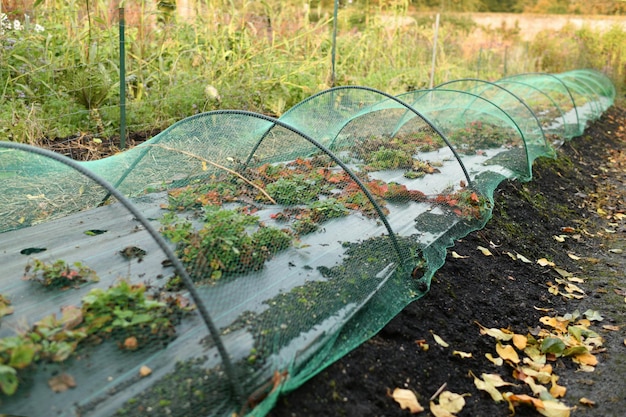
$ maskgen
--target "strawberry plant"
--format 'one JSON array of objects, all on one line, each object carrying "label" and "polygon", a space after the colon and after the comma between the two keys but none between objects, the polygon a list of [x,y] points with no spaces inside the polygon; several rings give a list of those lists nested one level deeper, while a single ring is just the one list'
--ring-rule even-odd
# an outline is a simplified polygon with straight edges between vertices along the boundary
[{"label": "strawberry plant", "polygon": [[[164,216],[162,231],[165,237],[177,244],[177,252],[181,259],[192,271],[192,275],[198,280],[206,278],[217,281],[225,273],[239,273],[262,268],[263,264],[276,253],[290,245],[292,238],[287,232],[261,224],[257,216],[249,215],[232,210],[226,210],[210,206],[205,206],[202,226],[196,231],[190,222],[171,215]],[[253,232],[248,230],[257,228]]]},{"label": "strawberry plant", "polygon": [[62,260],[58,260],[52,263],[47,263],[34,258],[31,266],[30,262],[25,268],[25,273],[24,278],[28,280],[32,280],[40,283],[46,287],[60,288],[64,289],[76,286],[89,281],[99,281],[95,271],[79,262],[75,262],[71,265]]}]

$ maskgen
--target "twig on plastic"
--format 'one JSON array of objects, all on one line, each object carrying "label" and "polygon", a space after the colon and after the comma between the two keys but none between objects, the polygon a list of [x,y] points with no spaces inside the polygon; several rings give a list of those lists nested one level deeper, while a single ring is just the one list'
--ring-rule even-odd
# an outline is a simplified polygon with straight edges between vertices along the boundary
[{"label": "twig on plastic", "polygon": [[146,146],[160,147],[166,150],[182,153],[183,154],[207,163],[232,174],[236,176],[245,182],[249,185],[255,188],[260,192],[273,204],[277,204],[275,200],[263,189],[246,178],[237,172],[217,163],[204,158],[187,151],[182,150],[174,148],[159,144],[150,144]]}]

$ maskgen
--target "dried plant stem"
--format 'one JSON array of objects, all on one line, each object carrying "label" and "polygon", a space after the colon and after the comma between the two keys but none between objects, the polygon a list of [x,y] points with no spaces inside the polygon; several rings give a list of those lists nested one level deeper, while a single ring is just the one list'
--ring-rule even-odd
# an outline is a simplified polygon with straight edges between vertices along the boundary
[{"label": "dried plant stem", "polygon": [[151,144],[147,146],[159,147],[163,149],[171,151],[178,152],[191,157],[197,159],[229,173],[236,176],[251,186],[255,188],[260,192],[273,204],[277,204],[275,200],[263,189],[246,178],[237,172],[224,166],[187,151],[182,150],[174,148],[159,144]]},{"label": "dried plant stem", "polygon": [[443,383],[435,393],[430,397],[429,401],[433,401],[437,396],[441,394],[446,387],[447,385],[447,383]]}]

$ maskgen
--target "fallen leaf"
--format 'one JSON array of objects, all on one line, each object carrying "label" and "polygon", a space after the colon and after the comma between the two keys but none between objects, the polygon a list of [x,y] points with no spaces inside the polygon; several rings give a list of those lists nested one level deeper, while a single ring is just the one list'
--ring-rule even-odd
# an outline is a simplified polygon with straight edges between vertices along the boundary
[{"label": "fallen leaf", "polygon": [[486,248],[481,246],[477,246],[477,249],[481,251],[485,256],[493,256],[493,255],[490,251],[490,250]]},{"label": "fallen leaf", "polygon": [[457,252],[453,251],[452,250],[451,254],[453,258],[458,259],[462,259],[469,258],[469,256],[463,256],[458,254]]},{"label": "fallen leaf", "polygon": [[69,305],[61,308],[61,314],[60,324],[62,324],[64,330],[71,330],[75,328],[83,321],[82,309],[80,307]]},{"label": "fallen leaf", "polygon": [[554,317],[545,316],[540,318],[540,322],[544,324],[552,327],[555,329],[564,333],[567,331],[567,322],[570,320],[559,320],[555,317]]},{"label": "fallen leaf", "polygon": [[554,235],[553,237],[557,242],[561,243],[565,241],[565,238],[568,236],[562,235],[558,235],[560,236]]},{"label": "fallen leaf", "polygon": [[589,407],[594,406],[596,405],[595,401],[589,399],[585,397],[581,397],[583,398],[580,398],[579,403],[589,406]]},{"label": "fallen leaf", "polygon": [[602,327],[607,330],[614,331],[619,331],[620,329],[620,327],[619,326],[611,325],[603,325]]},{"label": "fallen leaf", "polygon": [[518,404],[527,404],[533,406],[537,409],[545,407],[542,400],[533,397],[528,395],[522,394],[505,393],[504,397],[509,404],[511,409]]},{"label": "fallen leaf", "polygon": [[514,345],[517,349],[521,350],[525,349],[526,346],[528,342],[528,340],[526,336],[518,334],[514,334],[512,340]]},{"label": "fallen leaf", "polygon": [[573,274],[567,271],[557,267],[556,267],[553,269],[563,277],[565,278],[572,277],[573,275]]},{"label": "fallen leaf", "polygon": [[495,402],[499,402],[503,400],[503,396],[496,388],[509,385],[514,385],[514,384],[505,382],[498,374],[488,374],[484,373],[480,375],[483,379],[478,378],[470,372],[470,374],[474,379],[475,386],[479,389],[488,392],[492,398]]},{"label": "fallen leaf", "polygon": [[66,391],[67,389],[76,387],[76,383],[74,379],[70,374],[62,373],[48,380],[48,384],[52,391],[57,392],[57,393]]},{"label": "fallen leaf", "polygon": [[458,351],[456,350],[452,352],[454,353],[452,354],[457,355],[462,358],[470,358],[472,357],[472,353],[462,352],[464,351]]},{"label": "fallen leaf", "polygon": [[619,248],[611,248],[613,249],[609,249],[609,252],[617,254],[619,254],[623,253],[623,250]]},{"label": "fallen leaf", "polygon": [[536,383],[534,378],[530,376],[527,376],[524,380],[524,381],[529,387],[535,396],[541,397],[544,393],[546,393],[548,389],[544,386]]},{"label": "fallen leaf", "polygon": [[492,328],[487,328],[476,321],[474,322],[479,326],[481,335],[488,335],[496,339],[496,340],[507,341],[511,340],[513,337],[513,333],[509,331],[504,331],[500,329]]},{"label": "fallen leaf", "polygon": [[586,353],[580,354],[573,357],[574,362],[581,363],[579,364],[591,366],[596,366],[598,362],[596,357],[592,354],[587,352]]},{"label": "fallen leaf", "polygon": [[513,346],[509,345],[502,345],[499,341],[496,345],[496,351],[501,358],[505,360],[508,360],[516,364],[520,362],[519,357]]},{"label": "fallen leaf", "polygon": [[131,336],[127,338],[126,338],[123,344],[123,347],[126,349],[130,350],[134,350],[138,348],[138,342],[136,337],[135,336]]},{"label": "fallen leaf", "polygon": [[538,408],[537,411],[542,415],[548,417],[569,417],[571,412],[571,408],[564,404],[558,401],[543,401],[543,408]]},{"label": "fallen leaf", "polygon": [[561,227],[561,231],[565,233],[574,233],[575,231],[576,230],[572,227]]},{"label": "fallen leaf", "polygon": [[432,333],[434,339],[436,343],[446,348],[449,347],[449,344],[444,341],[441,337],[434,333]]},{"label": "fallen leaf", "polygon": [[562,339],[555,337],[547,337],[542,340],[540,349],[542,353],[546,354],[547,353],[552,354],[557,356],[562,356],[566,346]]},{"label": "fallen leaf", "polygon": [[603,318],[598,311],[589,309],[588,310],[583,313],[583,314],[588,320],[595,321],[601,321],[604,319]]},{"label": "fallen leaf", "polygon": [[554,398],[560,398],[565,396],[566,392],[566,387],[558,385],[557,382],[559,377],[558,376],[553,374],[551,378],[551,382],[552,384],[550,389],[549,392]]},{"label": "fallen leaf", "polygon": [[432,401],[430,403],[430,411],[434,417],[455,417],[455,415],[450,412],[440,405],[436,404]]},{"label": "fallen leaf", "polygon": [[434,417],[454,417],[456,413],[460,412],[465,406],[465,401],[462,395],[457,394],[449,391],[445,391],[440,394],[439,399],[439,404],[435,404],[432,400],[430,403],[430,410]]},{"label": "fallen leaf", "polygon": [[568,253],[568,256],[573,260],[578,260],[582,259],[580,257],[570,253]]},{"label": "fallen leaf", "polygon": [[141,377],[145,377],[150,375],[152,372],[152,370],[147,366],[144,365],[140,367],[139,374]]},{"label": "fallen leaf", "polygon": [[412,414],[421,413],[425,409],[420,405],[414,392],[406,389],[395,388],[392,394],[392,398],[398,403],[399,403],[402,409],[408,409]]},{"label": "fallen leaf", "polygon": [[555,266],[554,262],[552,262],[546,259],[547,258],[542,258],[538,260],[537,259],[537,263],[541,266],[549,266],[553,267]]},{"label": "fallen leaf", "polygon": [[[486,353],[485,355],[489,361],[490,360],[493,363],[498,366],[502,366],[504,361],[503,360],[501,357],[494,358],[492,354],[490,353]],[[625,343],[626,345],[626,341],[625,339]]]},{"label": "fallen leaf", "polygon": [[579,371],[588,373],[595,372],[595,368],[594,366],[586,365],[580,365],[578,369]]},{"label": "fallen leaf", "polygon": [[517,256],[517,260],[518,259],[525,263],[533,263],[529,259],[518,253],[516,256]]}]

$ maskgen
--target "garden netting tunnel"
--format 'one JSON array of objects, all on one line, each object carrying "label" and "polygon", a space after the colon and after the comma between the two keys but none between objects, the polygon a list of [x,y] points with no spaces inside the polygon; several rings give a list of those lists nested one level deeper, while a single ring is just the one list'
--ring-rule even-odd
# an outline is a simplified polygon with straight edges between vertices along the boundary
[{"label": "garden netting tunnel", "polygon": [[372,336],[410,302],[422,297],[455,240],[483,227],[491,215],[494,188],[505,179],[531,180],[533,160],[541,156],[554,157],[560,143],[582,133],[586,125],[611,106],[616,92],[607,77],[597,71],[581,70],[557,74],[523,74],[491,82],[474,79],[452,81],[434,88],[393,96],[370,88],[350,86],[328,89],[294,106],[278,119],[244,111],[212,111],[184,119],[141,145],[99,161],[77,162],[45,150],[11,142],[0,142],[0,176],[4,188],[0,196],[0,396],[2,413],[29,416],[200,416],[265,415],[281,393],[293,389]]}]

